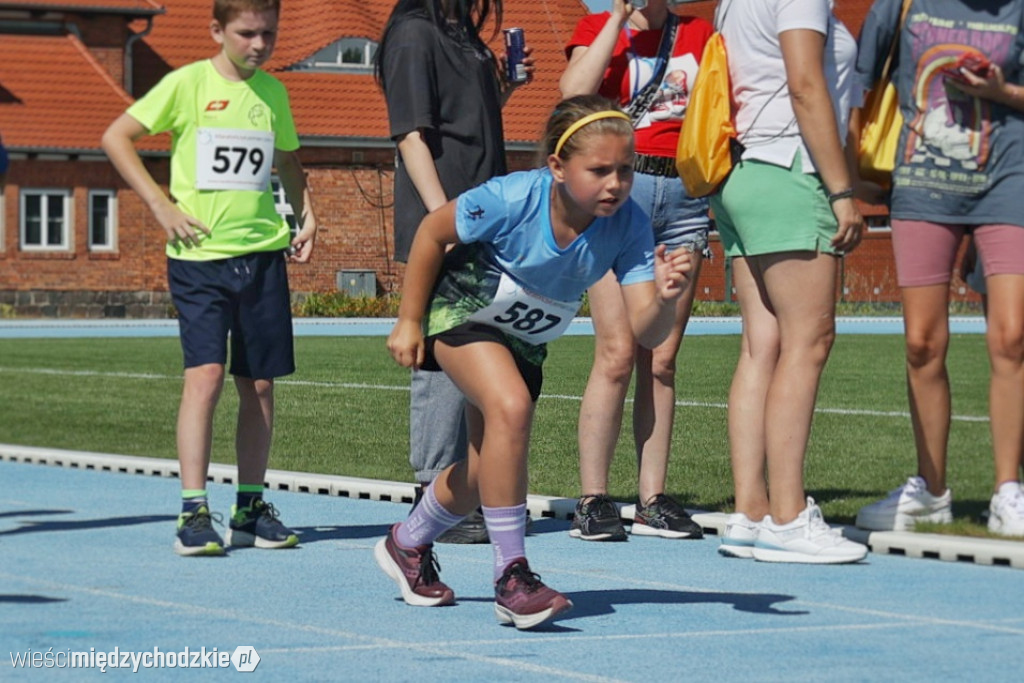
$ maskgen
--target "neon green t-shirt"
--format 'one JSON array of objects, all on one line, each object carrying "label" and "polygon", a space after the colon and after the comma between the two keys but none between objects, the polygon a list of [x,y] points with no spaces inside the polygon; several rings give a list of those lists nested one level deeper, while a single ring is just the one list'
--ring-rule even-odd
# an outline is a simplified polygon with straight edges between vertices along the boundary
[{"label": "neon green t-shirt", "polygon": [[209,59],[172,71],[126,111],[153,134],[169,131],[172,135],[170,193],[182,211],[202,221],[213,233],[208,237],[201,234],[201,245],[189,249],[168,242],[167,256],[184,260],[203,261],[287,248],[290,240],[287,222],[276,212],[269,180],[275,150],[292,151],[300,147],[285,88],[280,81],[259,69],[247,81],[230,81],[219,74]]}]

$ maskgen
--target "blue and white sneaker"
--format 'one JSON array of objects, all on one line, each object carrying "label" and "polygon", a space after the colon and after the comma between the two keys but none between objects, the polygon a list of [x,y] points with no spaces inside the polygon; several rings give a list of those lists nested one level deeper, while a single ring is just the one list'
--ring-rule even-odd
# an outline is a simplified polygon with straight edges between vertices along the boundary
[{"label": "blue and white sneaker", "polygon": [[297,534],[279,521],[277,508],[261,499],[256,499],[251,507],[239,510],[234,504],[231,509],[231,517],[227,539],[228,545],[240,547],[254,547],[266,549],[294,548],[299,542]]},{"label": "blue and white sneaker", "polygon": [[753,551],[761,523],[752,521],[743,513],[738,512],[729,515],[726,522],[725,532],[721,538],[721,543],[717,552],[724,556],[745,559],[753,558]]},{"label": "blue and white sneaker", "polygon": [[219,515],[213,516],[206,505],[202,505],[194,513],[181,513],[178,519],[178,528],[174,548],[175,552],[181,556],[219,556],[225,554],[224,542],[220,536],[213,527],[212,522],[222,523]]}]

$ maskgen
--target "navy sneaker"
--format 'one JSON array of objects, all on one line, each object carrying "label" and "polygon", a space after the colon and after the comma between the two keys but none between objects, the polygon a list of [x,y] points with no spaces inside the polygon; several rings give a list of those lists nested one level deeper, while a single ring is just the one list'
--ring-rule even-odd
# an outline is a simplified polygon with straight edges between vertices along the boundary
[{"label": "navy sneaker", "polygon": [[219,556],[225,554],[224,543],[220,536],[213,528],[212,522],[222,523],[220,516],[212,516],[207,506],[203,505],[192,513],[183,513],[179,515],[177,535],[174,546],[175,552],[181,556]]},{"label": "navy sneaker", "polygon": [[614,502],[606,495],[586,496],[578,501],[568,535],[574,538],[591,541],[624,541],[628,539],[617,508]]},{"label": "navy sneaker", "polygon": [[702,539],[704,530],[690,516],[682,506],[671,498],[663,494],[658,494],[652,498],[646,506],[642,506],[638,500],[631,532],[633,534],[675,539]]},{"label": "navy sneaker", "polygon": [[257,498],[250,507],[239,510],[234,504],[231,509],[231,517],[227,539],[228,545],[239,547],[254,547],[266,549],[294,548],[299,542],[299,538],[293,531],[280,522],[276,508],[271,504]]}]

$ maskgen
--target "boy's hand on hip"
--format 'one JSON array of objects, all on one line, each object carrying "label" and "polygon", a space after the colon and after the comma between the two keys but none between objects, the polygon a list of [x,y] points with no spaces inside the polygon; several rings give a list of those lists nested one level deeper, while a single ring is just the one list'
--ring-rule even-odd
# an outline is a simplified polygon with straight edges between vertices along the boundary
[{"label": "boy's hand on hip", "polygon": [[186,248],[198,247],[201,242],[199,232],[203,232],[208,237],[212,231],[199,220],[183,212],[175,204],[169,202],[154,211],[154,215],[167,234],[169,242],[179,244]]}]

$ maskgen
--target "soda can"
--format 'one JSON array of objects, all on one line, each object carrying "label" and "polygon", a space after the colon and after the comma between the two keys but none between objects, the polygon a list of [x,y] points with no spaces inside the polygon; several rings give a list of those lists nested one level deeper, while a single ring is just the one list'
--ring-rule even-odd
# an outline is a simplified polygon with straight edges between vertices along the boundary
[{"label": "soda can", "polygon": [[525,83],[528,79],[524,62],[525,56],[525,33],[521,27],[503,29],[506,52],[506,77],[509,83]]}]

